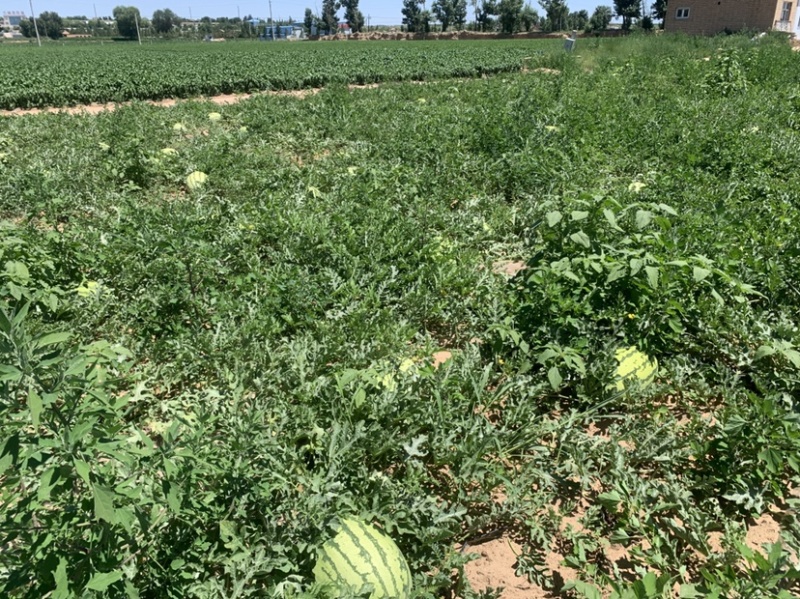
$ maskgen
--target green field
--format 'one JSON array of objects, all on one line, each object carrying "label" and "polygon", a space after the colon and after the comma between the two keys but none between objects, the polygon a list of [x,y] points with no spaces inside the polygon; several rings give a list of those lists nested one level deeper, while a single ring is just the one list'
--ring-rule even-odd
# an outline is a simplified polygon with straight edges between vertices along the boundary
[{"label": "green field", "polygon": [[[500,598],[500,589],[472,589],[462,570],[489,538],[518,542],[517,574],[556,597],[793,597],[798,595],[800,452],[800,57],[779,39],[650,37],[580,41],[578,53],[566,56],[557,44],[307,45],[286,51],[330,74],[324,90],[304,98],[263,95],[223,108],[195,100],[167,109],[138,102],[96,116],[53,114],[0,118],[0,595],[11,597],[325,597],[312,578],[317,552],[342,517],[360,518],[381,527],[401,547],[411,567],[415,597]],[[633,346],[659,363],[652,385],[616,379],[616,353]],[[376,70],[361,65],[371,48],[369,65],[390,53],[430,58]],[[361,75],[368,80],[437,79],[352,90],[344,84]],[[517,72],[457,81],[459,64],[477,72],[513,65]],[[752,540],[756,522],[770,524],[769,546]],[[184,56],[200,73],[213,48]],[[527,73],[518,70],[531,48],[543,50]],[[131,54],[167,63],[152,47]],[[57,102],[109,99],[65,94]],[[210,80],[195,74],[196,94]],[[125,57],[115,46],[108,65]]]},{"label": "green field", "polygon": [[542,50],[557,47],[558,41],[509,41],[490,43],[464,41],[457,45],[445,42],[420,42],[401,44],[381,42],[350,44],[345,42],[324,44],[245,42],[214,44],[194,42],[164,42],[139,45],[122,43],[49,45],[39,48],[28,46],[0,46],[0,109],[25,108],[146,99],[155,99],[269,90],[292,90],[338,83],[366,84],[386,81],[425,80],[453,77],[471,77],[518,70],[525,64],[534,64]]}]

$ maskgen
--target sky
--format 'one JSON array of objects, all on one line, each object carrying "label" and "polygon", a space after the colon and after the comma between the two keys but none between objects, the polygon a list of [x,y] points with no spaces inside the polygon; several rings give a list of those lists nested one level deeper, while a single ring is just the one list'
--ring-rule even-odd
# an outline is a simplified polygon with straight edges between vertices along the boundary
[{"label": "sky", "polygon": [[[198,19],[204,16],[217,17],[226,16],[230,17],[251,15],[265,19],[269,16],[269,0],[231,0],[227,2],[204,0],[94,0],[32,0],[34,10],[37,15],[45,11],[54,11],[63,16],[85,15],[91,19],[95,13],[100,17],[112,14],[113,8],[118,5],[130,5],[138,7],[143,16],[149,18],[155,10],[169,8],[182,17]],[[401,10],[403,0],[359,0],[359,7],[365,16],[369,15],[372,25],[393,25],[400,24],[402,19]],[[272,0],[272,10],[274,19],[286,19],[290,17],[301,21],[307,6],[319,14],[322,0]],[[612,0],[567,0],[570,11],[586,9],[590,14],[598,4],[613,6]],[[0,0],[0,11],[23,11],[30,16],[29,0]],[[531,5],[536,8],[540,15],[544,13],[536,0],[530,0]],[[468,19],[472,21],[472,10],[470,6]]]}]

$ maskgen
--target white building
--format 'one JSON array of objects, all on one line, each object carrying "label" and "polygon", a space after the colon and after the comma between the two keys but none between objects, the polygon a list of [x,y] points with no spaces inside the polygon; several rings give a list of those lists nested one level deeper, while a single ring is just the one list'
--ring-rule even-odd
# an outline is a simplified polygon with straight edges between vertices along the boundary
[{"label": "white building", "polygon": [[26,18],[25,12],[21,11],[4,11],[2,21],[1,23],[4,28],[15,28],[19,27],[21,21]]}]

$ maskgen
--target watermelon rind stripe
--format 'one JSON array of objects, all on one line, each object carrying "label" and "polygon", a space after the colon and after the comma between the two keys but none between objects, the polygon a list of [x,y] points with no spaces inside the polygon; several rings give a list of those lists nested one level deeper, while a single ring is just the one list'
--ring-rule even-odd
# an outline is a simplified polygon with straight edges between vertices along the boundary
[{"label": "watermelon rind stripe", "polygon": [[396,577],[393,564],[391,564],[382,544],[383,540],[380,537],[381,533],[370,527],[365,526],[362,530],[373,545],[383,561],[385,568],[389,573],[394,591],[394,593],[390,592],[388,587],[383,579],[382,575],[378,576],[381,584],[386,593],[386,597],[398,597],[397,593],[403,585]]},{"label": "watermelon rind stripe", "polygon": [[334,584],[339,585],[344,582],[340,576],[333,563],[325,554],[318,562],[318,566],[321,573],[323,573],[330,582]]},{"label": "watermelon rind stripe", "polygon": [[635,345],[615,350],[615,359],[619,362],[615,372],[615,381],[606,388],[623,391],[632,384],[641,389],[647,387],[655,380],[658,370],[658,362],[656,358],[652,358],[639,350]]},{"label": "watermelon rind stripe", "polygon": [[[402,571],[400,574],[400,584],[396,587],[396,591],[404,597],[410,593],[411,587],[412,576],[406,560],[394,541],[387,535],[381,531],[371,530],[379,543],[382,541],[397,552],[397,558],[400,563]],[[391,571],[393,579],[395,578],[395,571],[392,567]]]},{"label": "watermelon rind stripe", "polygon": [[[341,556],[343,560],[352,571],[358,575],[363,579],[364,573],[360,572],[355,565],[339,547],[335,536],[335,538],[328,542],[327,550],[331,552],[335,551]],[[341,581],[349,585],[351,583],[345,578]],[[342,579],[343,578],[340,573],[338,578]]]},{"label": "watermelon rind stripe", "polygon": [[617,361],[621,363],[639,351],[636,347],[628,347],[630,348],[620,349],[615,352],[615,357]]}]

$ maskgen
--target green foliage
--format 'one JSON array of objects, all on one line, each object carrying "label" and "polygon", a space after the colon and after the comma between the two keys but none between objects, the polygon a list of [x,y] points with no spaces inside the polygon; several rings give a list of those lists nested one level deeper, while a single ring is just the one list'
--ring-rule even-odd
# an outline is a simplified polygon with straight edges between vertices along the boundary
[{"label": "green foliage", "polygon": [[588,26],[590,19],[588,12],[585,10],[581,10],[569,13],[567,20],[569,29],[579,31],[583,31]]},{"label": "green foliage", "polygon": [[141,27],[141,16],[138,8],[131,6],[121,6],[114,7],[113,14],[119,35],[129,39],[136,39],[138,34],[137,21]]},{"label": "green foliage", "polygon": [[336,33],[338,29],[338,19],[337,12],[341,7],[341,3],[334,0],[323,0],[322,7],[321,21],[328,34],[332,35]]},{"label": "green foliage", "polygon": [[513,33],[519,30],[521,13],[523,6],[523,0],[500,0],[497,5],[497,13],[502,33]]},{"label": "green foliage", "polygon": [[[271,90],[293,90],[342,83],[363,84],[402,80],[429,80],[447,77],[469,77],[520,70],[524,59],[544,47],[542,42],[529,42],[509,41],[489,46],[474,42],[462,42],[462,47],[424,43],[402,48],[390,43],[376,42],[368,46],[349,44],[329,44],[322,47],[302,44],[276,45],[259,43],[205,44],[182,42],[160,43],[133,48],[124,44],[103,46],[101,53],[92,45],[38,48],[1,47],[0,71],[9,84],[0,89],[0,108],[9,109],[101,102],[185,97]],[[73,85],[76,79],[82,82],[80,86]],[[165,51],[171,57],[164,61]]]},{"label": "green foliage", "polygon": [[38,16],[38,25],[40,28],[40,34],[44,35],[54,40],[59,39],[63,36],[64,25],[62,19],[58,13],[45,11]]},{"label": "green foliage", "polygon": [[638,18],[641,14],[641,0],[614,0],[614,11],[615,15],[622,18],[622,28],[626,30],[630,29],[634,18]]},{"label": "green foliage", "polygon": [[[789,46],[773,39],[631,36],[624,39],[586,39],[579,54],[564,54],[560,41],[390,45],[298,44],[284,50],[246,44],[226,49],[169,45],[124,48],[155,74],[167,50],[175,64],[193,64],[190,75],[130,77],[129,94],[241,84],[236,68],[256,56],[274,58],[269,85],[295,88],[317,76],[327,87],[308,97],[262,94],[228,107],[195,100],[167,109],[136,102],[99,115],[44,114],[0,120],[0,574],[0,595],[11,597],[321,597],[312,569],[335,521],[348,517],[374,523],[396,542],[409,561],[416,598],[499,596],[498,589],[471,589],[463,568],[486,540],[506,535],[520,545],[516,571],[545,589],[591,597],[787,597],[797,595],[798,528],[800,348],[797,233],[800,145],[797,113],[800,66]],[[112,84],[79,76],[86,53],[65,46],[59,62],[65,84],[31,101],[76,100]],[[659,362],[652,384],[613,389],[616,349],[635,346]],[[725,57],[734,57],[742,84],[729,92],[717,71]],[[752,543],[753,521],[774,523],[768,545]],[[26,48],[2,48],[9,60],[40,60]],[[558,581],[552,561],[570,568],[575,580]],[[378,89],[348,89],[346,82],[384,82]],[[232,55],[229,80],[212,65]],[[111,47],[105,58],[119,66],[123,50]],[[189,188],[188,175],[206,173],[204,184]],[[385,83],[392,78],[426,80],[425,84]]]},{"label": "green foliage", "polygon": [[358,0],[343,0],[341,4],[345,10],[344,17],[345,21],[349,24],[352,32],[357,33],[361,31],[364,25],[364,21],[365,21],[363,13],[358,9]]},{"label": "green foliage", "polygon": [[467,10],[467,5],[466,0],[435,0],[431,6],[432,12],[436,19],[441,23],[442,31],[446,31],[451,25],[457,30],[463,29],[466,22]]},{"label": "green foliage", "polygon": [[539,3],[545,12],[546,16],[546,20],[543,26],[543,30],[548,31],[564,31],[568,26],[568,22],[569,8],[565,0],[539,0]]},{"label": "green foliage", "polygon": [[171,9],[164,9],[162,10],[156,10],[153,14],[151,21],[153,29],[158,33],[163,34],[167,34],[180,25],[180,19]]},{"label": "green foliage", "polygon": [[613,16],[611,7],[607,6],[597,6],[593,12],[588,24],[588,28],[592,31],[602,31],[608,28]]}]

